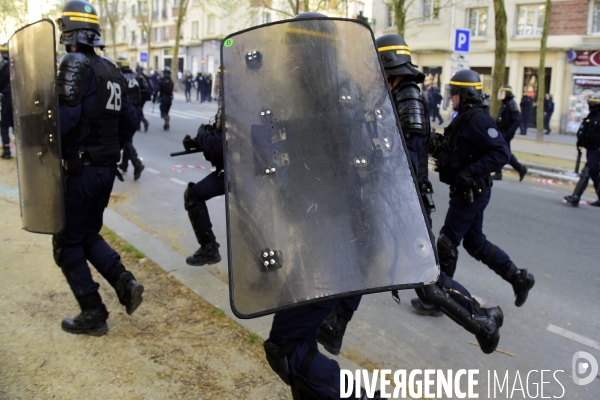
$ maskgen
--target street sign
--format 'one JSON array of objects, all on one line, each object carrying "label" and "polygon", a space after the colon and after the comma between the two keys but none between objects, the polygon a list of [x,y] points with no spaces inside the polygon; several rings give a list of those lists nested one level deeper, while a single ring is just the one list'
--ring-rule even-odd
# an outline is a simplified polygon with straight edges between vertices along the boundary
[{"label": "street sign", "polygon": [[451,57],[452,61],[468,62],[469,58],[469,54],[467,53],[452,53]]},{"label": "street sign", "polygon": [[148,60],[148,56],[147,52],[140,52],[140,62],[147,62]]},{"label": "street sign", "polygon": [[468,62],[460,61],[453,61],[452,64],[452,68],[450,68],[454,71],[464,70],[465,69],[469,69],[469,65]]},{"label": "street sign", "polygon": [[470,50],[470,33],[471,33],[469,29],[456,29],[455,33],[454,46],[454,51],[459,52],[468,53]]}]

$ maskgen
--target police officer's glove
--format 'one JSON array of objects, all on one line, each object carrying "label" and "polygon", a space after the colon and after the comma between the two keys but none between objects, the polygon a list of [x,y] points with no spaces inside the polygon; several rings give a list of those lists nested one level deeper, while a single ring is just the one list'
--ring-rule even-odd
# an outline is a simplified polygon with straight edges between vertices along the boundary
[{"label": "police officer's glove", "polygon": [[471,172],[467,167],[458,173],[454,181],[453,186],[457,189],[465,191],[471,188],[474,182],[474,179]]},{"label": "police officer's glove", "polygon": [[198,151],[199,146],[197,144],[195,140],[190,137],[190,135],[186,135],[183,140],[183,145],[186,151],[190,152],[194,151]]}]

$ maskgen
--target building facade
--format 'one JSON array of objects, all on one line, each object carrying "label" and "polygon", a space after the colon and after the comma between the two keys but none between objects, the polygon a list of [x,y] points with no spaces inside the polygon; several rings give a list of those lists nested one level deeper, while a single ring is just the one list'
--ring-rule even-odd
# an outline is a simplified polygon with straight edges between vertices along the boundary
[{"label": "building facade", "polygon": [[[495,34],[493,0],[471,0],[447,2],[440,0],[416,0],[407,11],[407,26],[405,37],[411,49],[413,61],[427,74],[426,86],[438,86],[444,94],[453,72],[463,66],[475,70],[483,77],[484,91],[491,92],[491,76],[494,64]],[[582,119],[587,113],[587,97],[600,89],[600,0],[553,0],[552,5],[546,57],[546,92],[552,94],[555,105],[550,124],[553,133],[575,133]],[[506,80],[513,88],[518,103],[524,94],[533,97],[537,92],[540,46],[545,10],[545,0],[505,0],[507,23]],[[373,11],[375,37],[396,32],[392,10],[383,0],[375,0]],[[470,52],[460,61],[454,53],[455,29],[469,29],[471,35]],[[530,126],[536,125],[532,112]]]}]

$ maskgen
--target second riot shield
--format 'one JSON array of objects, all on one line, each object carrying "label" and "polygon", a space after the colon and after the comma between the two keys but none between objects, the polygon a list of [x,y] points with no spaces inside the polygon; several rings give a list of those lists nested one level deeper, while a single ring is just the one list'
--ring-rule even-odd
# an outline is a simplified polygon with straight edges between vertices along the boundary
[{"label": "second riot shield", "polygon": [[14,111],[14,126],[16,143],[22,226],[29,231],[39,233],[60,233],[64,226],[64,208],[58,103],[56,80],[55,29],[51,20],[42,20],[18,30],[11,38],[9,44],[11,85]]},{"label": "second riot shield", "polygon": [[228,222],[230,298],[233,311],[239,317],[250,318],[330,298],[416,287],[434,282],[439,272],[428,228],[403,138],[392,103],[371,30],[365,24],[343,19],[297,19],[270,24],[230,35],[222,45],[227,218]]}]

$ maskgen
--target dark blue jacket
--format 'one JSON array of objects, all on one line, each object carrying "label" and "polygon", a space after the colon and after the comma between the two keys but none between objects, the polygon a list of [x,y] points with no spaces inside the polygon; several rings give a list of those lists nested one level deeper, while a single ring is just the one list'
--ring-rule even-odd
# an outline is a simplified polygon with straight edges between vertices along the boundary
[{"label": "dark blue jacket", "polygon": [[499,113],[497,121],[497,127],[507,142],[513,138],[522,121],[522,117],[514,98],[502,100],[502,106]]}]

